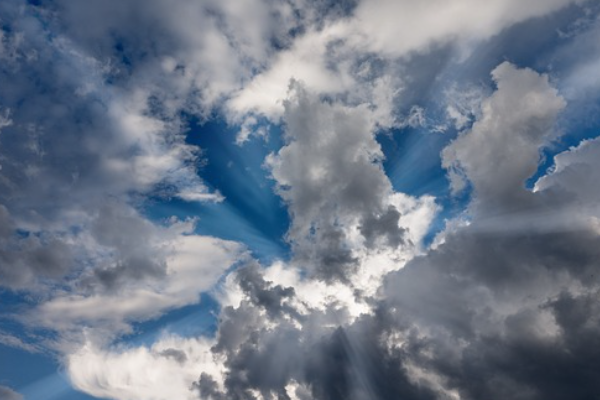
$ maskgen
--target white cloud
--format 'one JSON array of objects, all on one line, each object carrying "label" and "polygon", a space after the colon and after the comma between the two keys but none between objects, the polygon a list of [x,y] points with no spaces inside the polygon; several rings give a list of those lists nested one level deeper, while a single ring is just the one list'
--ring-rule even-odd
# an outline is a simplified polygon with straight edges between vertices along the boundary
[{"label": "white cloud", "polygon": [[91,344],[87,344],[67,358],[67,371],[74,387],[93,396],[118,400],[195,400],[199,397],[192,384],[198,379],[200,371],[210,372],[214,376],[218,376],[221,372],[218,368],[211,350],[211,341],[206,339],[186,339],[175,336],[166,336],[160,339],[149,348],[143,347],[101,349]]},{"label": "white cloud", "polygon": [[412,51],[427,51],[433,44],[450,42],[467,44],[487,39],[509,26],[524,20],[545,15],[577,1],[571,0],[529,0],[525,1],[511,0],[497,0],[482,2],[475,0],[454,0],[450,1],[436,0],[427,0],[418,2],[381,0],[360,3],[348,30],[355,45],[380,53],[394,57],[403,56]]},{"label": "white cloud", "polygon": [[[288,83],[292,80],[302,81],[307,88],[328,95],[344,95],[358,103],[369,102],[376,108],[380,108],[382,113],[379,117],[384,126],[390,126],[390,99],[388,94],[383,94],[379,86],[370,81],[365,84],[360,78],[361,69],[356,67],[364,57],[373,56],[388,60],[406,60],[412,52],[427,53],[436,45],[450,44],[467,48],[499,33],[504,29],[527,19],[547,15],[570,4],[583,2],[579,0],[529,0],[525,2],[498,0],[482,3],[475,0],[450,1],[428,0],[415,3],[407,1],[376,0],[360,2],[351,17],[336,20],[316,29],[310,29],[304,34],[295,39],[292,46],[276,54],[272,62],[239,89],[225,105],[234,121],[240,121],[245,113],[258,113],[278,122],[283,112],[283,101],[286,97]],[[394,76],[395,70],[384,74],[386,80]]]},{"label": "white cloud", "polygon": [[333,34],[321,31],[311,31],[295,40],[291,48],[278,53],[268,69],[255,77],[227,102],[227,107],[233,111],[235,116],[251,113],[259,113],[274,120],[280,119],[283,111],[283,101],[287,96],[291,80],[301,81],[310,90],[316,90],[320,93],[338,93],[348,90],[353,82],[347,71],[339,68],[333,69],[327,64],[331,56],[330,49]]},{"label": "white cloud", "polygon": [[[277,2],[253,0],[248,2],[131,0],[126,2],[89,1],[82,3],[57,0],[59,12],[46,14],[48,25],[63,31],[48,41],[48,28],[26,15],[26,31],[9,37],[0,32],[0,58],[36,77],[48,87],[44,93],[17,72],[7,70],[7,114],[0,114],[1,139],[10,134],[11,144],[2,159],[0,219],[0,257],[19,258],[8,271],[20,271],[11,286],[43,288],[40,305],[23,318],[32,327],[45,327],[60,333],[55,347],[64,353],[70,378],[77,388],[95,396],[126,400],[194,399],[199,395],[193,387],[202,371],[211,375],[222,390],[226,378],[248,380],[248,368],[231,362],[246,350],[260,366],[262,352],[276,353],[274,367],[297,349],[328,349],[331,332],[340,326],[357,329],[346,337],[359,337],[385,293],[384,279],[426,251],[421,244],[438,209],[433,196],[414,197],[395,192],[383,168],[383,152],[375,136],[378,128],[427,126],[426,109],[415,105],[402,120],[396,110],[412,71],[399,68],[417,53],[423,54],[439,46],[469,47],[529,18],[542,16],[578,1],[559,0],[365,1],[343,18],[324,18],[302,1]],[[131,206],[142,197],[156,193],[189,201],[222,200],[220,193],[210,191],[197,175],[198,149],[185,142],[185,112],[203,119],[221,108],[230,122],[241,125],[239,145],[256,133],[260,116],[285,124],[285,144],[264,162],[290,212],[291,226],[286,238],[294,248],[291,262],[276,262],[250,277],[258,282],[240,282],[238,273],[226,278],[221,299],[223,321],[216,338],[185,339],[165,335],[150,347],[113,347],[112,340],[131,329],[131,322],[148,320],[177,307],[197,303],[200,292],[211,289],[231,266],[249,258],[240,244],[195,234],[192,221],[161,226]],[[469,128],[442,153],[455,190],[468,180],[473,184],[479,204],[508,206],[525,191],[522,184],[537,168],[539,148],[551,140],[554,120],[565,104],[546,76],[504,62],[492,72],[499,89],[480,103],[481,93],[462,92],[445,111],[458,129]],[[595,140],[556,157],[556,170],[537,183],[539,193],[559,188],[587,202],[596,201],[600,192],[570,177],[597,167]],[[286,395],[305,400],[317,390],[300,374],[283,382]],[[411,379],[445,392],[446,380],[409,361]],[[545,315],[526,324],[536,339],[557,326]],[[54,238],[67,248],[73,265],[57,258],[61,268],[50,269]],[[510,229],[544,218],[544,213],[489,222]],[[464,224],[439,236],[435,255],[444,251],[444,240],[469,227]],[[268,399],[277,384],[269,382],[263,393],[251,386],[245,393]],[[59,284],[42,285],[35,279],[53,274],[67,277]],[[486,289],[476,285],[463,293],[488,301]],[[582,81],[596,83],[591,75],[595,62],[583,65]],[[0,341],[25,349],[27,345],[0,333]],[[24,249],[45,262],[36,264],[13,249]],[[341,348],[360,361],[360,352],[344,341]],[[19,230],[33,233],[26,241],[14,233]],[[442,306],[461,308],[443,301],[431,307],[435,311]],[[258,345],[246,340],[251,330]],[[463,287],[450,279],[449,288]],[[32,101],[21,106],[22,97]]]},{"label": "white cloud", "polygon": [[69,340],[65,343],[58,343],[66,349],[77,348],[81,340],[91,341],[93,344],[108,343],[117,336],[130,330],[130,323],[142,321],[157,317],[170,310],[199,302],[201,293],[211,289],[227,269],[244,257],[244,248],[239,244],[210,237],[200,236],[185,232],[171,236],[172,238],[158,242],[166,254],[166,270],[164,274],[154,278],[131,280],[121,287],[91,293],[56,293],[54,297],[43,303],[26,316],[26,321],[34,326],[44,326],[59,332]]}]

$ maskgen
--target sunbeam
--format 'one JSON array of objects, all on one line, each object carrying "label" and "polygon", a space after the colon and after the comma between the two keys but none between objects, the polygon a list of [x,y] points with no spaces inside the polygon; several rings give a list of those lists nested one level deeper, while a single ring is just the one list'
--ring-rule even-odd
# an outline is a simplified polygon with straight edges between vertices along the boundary
[{"label": "sunbeam", "polygon": [[386,400],[584,400],[600,398],[600,317],[600,206],[600,79],[600,4],[594,0],[325,0],[317,1],[119,0],[1,0],[0,7],[0,400]]}]

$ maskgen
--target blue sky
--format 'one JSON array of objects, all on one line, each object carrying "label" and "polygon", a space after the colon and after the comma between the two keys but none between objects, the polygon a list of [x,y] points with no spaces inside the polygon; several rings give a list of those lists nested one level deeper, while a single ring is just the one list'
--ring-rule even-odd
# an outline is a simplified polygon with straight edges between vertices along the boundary
[{"label": "blue sky", "polygon": [[6,0],[0,4],[0,399],[14,400],[300,399],[587,399],[597,396],[598,279],[600,135],[600,6],[593,0],[393,1],[256,0],[223,4],[217,0],[128,1]]}]

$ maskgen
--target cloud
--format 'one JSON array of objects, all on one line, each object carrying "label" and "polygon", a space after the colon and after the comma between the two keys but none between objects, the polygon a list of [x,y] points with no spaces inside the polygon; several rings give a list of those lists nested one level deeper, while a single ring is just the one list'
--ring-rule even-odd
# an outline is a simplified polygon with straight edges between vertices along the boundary
[{"label": "cloud", "polygon": [[[344,18],[332,18],[319,25],[310,26],[293,41],[292,45],[277,53],[269,63],[235,92],[226,104],[229,118],[238,121],[249,113],[262,115],[276,121],[283,115],[287,84],[291,80],[303,81],[308,89],[335,97],[348,99],[352,104],[368,103],[380,111],[378,122],[386,126],[392,126],[398,110],[394,106],[402,85],[397,80],[405,81],[410,75],[398,79],[398,66],[406,66],[412,59],[445,47],[457,48],[467,55],[475,45],[491,38],[509,27],[532,18],[541,17],[557,11],[569,5],[584,3],[576,0],[555,0],[549,1],[531,0],[524,4],[513,1],[492,1],[483,5],[474,0],[446,2],[430,0],[414,4],[404,1],[377,0],[376,2],[358,2],[350,15]],[[384,72],[368,80],[363,79],[364,72],[377,70],[376,63],[385,65]],[[380,83],[384,84],[393,78],[395,89],[386,94],[382,92]],[[405,69],[401,73],[417,75],[421,72],[417,68],[409,71]],[[430,63],[422,68],[433,68]]]},{"label": "cloud", "polygon": [[451,42],[468,44],[472,42],[484,40],[498,33],[506,27],[531,18],[543,16],[575,2],[570,0],[555,0],[549,1],[531,0],[524,3],[513,1],[496,1],[488,2],[484,5],[474,0],[445,2],[436,0],[430,0],[418,3],[378,0],[374,3],[361,2],[356,11],[353,23],[357,32],[355,40],[372,51],[379,52],[393,56],[401,56],[413,51],[426,51],[437,42]]},{"label": "cloud", "polygon": [[15,226],[6,208],[0,204],[0,275],[3,285],[11,287],[21,287],[38,277],[59,277],[69,269],[72,259],[68,246],[61,241],[59,236],[50,234],[37,236],[21,237],[14,234]]},{"label": "cloud", "polygon": [[[122,65],[114,66],[78,45],[77,38],[66,36],[67,29],[56,35],[50,35],[56,15],[49,12],[42,16],[29,7],[21,7],[20,1],[10,1],[3,5],[2,12],[8,24],[3,32],[4,54],[9,46],[11,55],[0,72],[5,83],[0,100],[3,106],[0,165],[1,211],[2,236],[0,245],[3,285],[13,288],[30,288],[40,283],[40,278],[59,278],[87,261],[81,259],[87,251],[88,230],[95,230],[106,216],[106,202],[124,210],[141,197],[152,195],[165,197],[178,196],[189,201],[220,200],[221,196],[208,190],[196,173],[200,158],[199,149],[185,142],[183,121],[178,117],[179,109],[157,106],[151,89],[134,84],[106,84]],[[129,238],[128,248],[148,249],[141,243],[144,229],[152,230],[152,223],[142,221],[136,227],[139,239]],[[134,264],[141,261],[140,255],[126,254],[127,263]],[[142,268],[158,270],[158,266],[150,267],[148,254]],[[100,236],[99,244],[105,247],[118,246],[114,243],[103,243]],[[108,218],[105,224],[119,221]],[[127,250],[122,245],[118,251],[122,253]]]},{"label": "cloud", "polygon": [[4,400],[22,400],[24,397],[11,389],[5,386],[0,385],[0,397]]},{"label": "cloud", "polygon": [[76,388],[97,397],[105,398],[139,400],[163,400],[175,398],[185,400],[197,399],[196,393],[190,389],[198,374],[198,370],[211,371],[211,373],[219,373],[214,367],[214,360],[208,341],[201,339],[187,339],[165,336],[150,347],[126,348],[107,350],[101,349],[88,344],[69,356],[67,360],[67,369],[71,381]]},{"label": "cloud", "polygon": [[600,196],[600,192],[595,185],[588,184],[598,178],[598,163],[600,152],[600,139],[583,140],[579,145],[559,154],[554,157],[554,166],[548,174],[540,178],[536,183],[534,189],[537,192],[551,191],[552,192],[563,192],[565,196],[570,198],[576,207],[586,214],[598,215],[598,210],[596,204]]},{"label": "cloud", "polygon": [[290,97],[285,103],[286,145],[266,159],[266,164],[277,184],[277,193],[287,202],[292,221],[287,237],[292,245],[297,262],[305,265],[317,275],[326,280],[344,279],[355,270],[358,255],[354,250],[362,245],[363,239],[371,248],[376,242],[396,249],[407,243],[405,229],[399,225],[401,216],[396,204],[392,201],[393,189],[382,167],[383,154],[380,146],[375,139],[375,128],[370,111],[366,106],[350,107],[324,102],[298,82],[291,87]]},{"label": "cloud", "polygon": [[[555,167],[530,190],[524,184],[539,169],[540,151],[559,135],[554,124],[567,105],[549,76],[505,61],[492,70],[493,93],[471,81],[440,96],[447,121],[463,131],[442,150],[441,161],[455,193],[470,185],[473,199],[430,248],[424,243],[444,199],[398,193],[386,172],[383,142],[402,156],[407,131],[439,129],[429,122],[428,98],[454,76],[448,70],[478,61],[467,57],[482,43],[510,27],[584,2],[567,0],[451,1],[248,1],[241,4],[215,1],[58,1],[36,5],[17,0],[0,4],[3,26],[0,32],[0,180],[0,280],[4,287],[37,296],[26,312],[13,317],[29,332],[43,332],[45,337],[0,332],[0,342],[26,350],[57,350],[75,388],[95,396],[118,399],[388,399],[539,399],[590,398],[600,391],[595,376],[599,331],[597,299],[600,288],[595,268],[599,257],[596,178],[597,140],[590,140],[556,156]],[[262,121],[282,126],[283,142],[263,163],[289,213],[291,258],[260,265],[241,244],[197,233],[195,218],[159,221],[143,211],[148,200],[221,201],[224,196],[207,186],[198,174],[203,152],[185,139],[189,120],[205,121],[215,116],[240,129],[238,145],[260,134]],[[199,301],[200,293],[211,290],[221,307],[215,337],[185,338],[165,332],[151,345],[115,344],[135,324]],[[593,85],[594,56],[573,65],[565,88]],[[397,128],[388,138],[380,132]]]},{"label": "cloud", "polygon": [[[155,318],[170,310],[199,302],[199,294],[212,288],[218,281],[225,271],[245,257],[245,248],[238,243],[192,234],[193,225],[186,223],[177,223],[166,229],[161,230],[156,228],[136,231],[135,225],[123,218],[121,222],[127,225],[127,229],[118,230],[119,224],[110,224],[109,239],[118,241],[127,250],[116,264],[102,267],[102,263],[76,279],[69,292],[57,291],[21,319],[33,327],[42,326],[60,333],[64,340],[55,344],[65,351],[78,346],[84,341],[94,345],[105,344],[119,335],[131,331],[131,323]],[[124,238],[139,238],[139,234],[146,235],[146,248],[135,245],[132,249]]]},{"label": "cloud", "polygon": [[[349,107],[327,103],[298,84],[290,94],[285,115],[287,144],[266,160],[278,188],[278,192],[288,204],[293,220],[288,237],[295,247],[295,258],[289,262],[279,261],[265,267],[250,259],[226,278],[221,288],[216,291],[221,307],[217,337],[203,339],[206,363],[192,368],[190,350],[169,344],[179,357],[158,358],[154,353],[164,355],[164,350],[156,351],[143,347],[87,347],[68,360],[75,386],[89,393],[121,399],[144,398],[168,399],[174,393],[165,390],[147,391],[154,383],[145,374],[126,379],[138,363],[153,371],[162,371],[166,362],[172,367],[164,375],[175,374],[186,380],[174,389],[182,398],[250,398],[275,395],[293,398],[331,398],[350,391],[342,386],[347,372],[336,372],[334,368],[345,367],[346,359],[329,363],[330,357],[345,357],[346,335],[339,327],[357,323],[371,313],[373,301],[386,273],[400,268],[412,255],[421,251],[421,242],[437,210],[433,197],[417,198],[394,192],[381,166],[381,148],[375,139],[370,110],[366,107]],[[403,381],[389,384],[404,393],[421,392],[409,385],[406,376]],[[391,377],[396,362],[383,368],[386,377]],[[196,373],[189,381],[188,369]],[[110,373],[113,364],[122,366]],[[358,376],[361,371],[346,367]],[[160,339],[154,346],[162,346]]]},{"label": "cloud", "polygon": [[[565,321],[563,311],[556,307],[567,299],[572,300],[567,307],[581,307],[592,331],[597,332],[592,310],[587,307],[589,297],[597,293],[599,283],[594,272],[597,253],[598,230],[584,228],[548,233],[525,231],[509,232],[480,232],[476,219],[471,225],[449,235],[444,244],[424,257],[410,261],[403,270],[386,277],[384,303],[391,312],[395,327],[404,327],[391,345],[403,352],[412,368],[430,373],[448,389],[456,389],[463,398],[482,398],[500,399],[513,396],[526,399],[563,398],[576,387],[581,389],[573,395],[584,399],[598,389],[593,379],[567,373],[577,369],[580,362],[589,356],[570,339],[581,326]],[[563,371],[564,380],[556,381],[553,371]],[[547,365],[552,365],[557,369],[549,370]]]},{"label": "cloud", "polygon": [[565,102],[549,84],[547,76],[540,75],[531,70],[517,68],[512,64],[506,62],[493,69],[492,76],[499,89],[482,102],[481,115],[469,130],[463,133],[449,146],[445,148],[442,154],[442,166],[448,170],[453,191],[457,192],[465,187],[465,177],[473,185],[478,201],[482,203],[482,207],[492,206],[496,203],[506,207],[526,195],[525,180],[535,173],[538,165],[540,148],[553,138],[553,125],[558,114],[565,106]]},{"label": "cloud", "polygon": [[[427,386],[451,396],[453,390],[462,398],[487,398],[558,399],[567,397],[586,398],[599,390],[594,380],[582,372],[571,374],[589,355],[571,339],[581,332],[582,340],[598,330],[589,301],[600,288],[594,269],[600,230],[593,224],[580,218],[577,208],[595,201],[590,198],[573,196],[566,201],[560,186],[561,179],[542,178],[546,189],[515,197],[514,193],[524,193],[523,182],[535,170],[539,150],[563,102],[540,75],[502,64],[506,74],[500,76],[512,82],[498,81],[498,89],[483,105],[482,114],[469,131],[450,144],[442,153],[466,164],[465,177],[472,183],[479,212],[473,214],[470,223],[447,233],[444,243],[424,256],[415,258],[402,270],[391,273],[385,278],[383,304],[394,327],[399,328],[389,345],[402,353],[409,371]],[[590,186],[594,178],[593,172],[581,170],[580,180]],[[504,97],[516,83],[524,91],[515,97]],[[557,205],[563,205],[558,208],[559,218],[545,211]],[[485,164],[478,162],[482,153],[489,157]],[[501,218],[490,218],[490,214],[501,210]],[[569,312],[577,314],[573,321],[566,321]],[[550,226],[544,220],[544,216],[554,220]],[[537,104],[533,112],[528,112],[530,104]],[[563,379],[556,380],[555,371],[559,371]],[[493,142],[494,152],[485,150]],[[519,129],[510,128],[516,119]],[[582,329],[583,319],[591,323]],[[528,85],[525,77],[538,85]],[[513,217],[523,222],[515,225]],[[522,147],[516,150],[515,141]]]},{"label": "cloud", "polygon": [[[520,229],[489,229],[489,212],[474,213],[470,223],[447,233],[445,243],[409,261],[404,268],[384,271],[377,290],[362,309],[351,318],[352,302],[339,293],[330,296],[308,289],[324,282],[291,273],[290,266],[271,266],[261,271],[255,267],[240,270],[237,279],[230,281],[213,352],[223,358],[224,375],[201,374],[196,384],[201,398],[289,398],[293,399],[386,398],[502,399],[506,398],[535,399],[588,398],[599,389],[592,376],[577,370],[595,357],[595,353],[586,354],[599,330],[592,300],[600,288],[594,269],[600,231],[592,224],[569,225],[569,219],[562,219],[563,229],[545,230],[523,224]],[[489,171],[488,182],[467,170],[466,179],[473,177],[477,202],[488,201],[501,210],[518,209],[520,219],[542,211],[549,205],[565,202],[564,197],[549,191],[531,193],[520,203],[527,205],[526,212],[516,206],[520,200],[504,193],[520,190],[532,167],[538,163],[538,152],[564,103],[544,77],[530,70],[520,70],[506,63],[494,71],[505,69],[496,91],[484,102],[483,111],[465,138],[475,132],[485,138],[501,135],[504,141],[533,141],[521,156],[530,158],[514,169]],[[499,197],[480,196],[496,179],[506,179]],[[467,146],[461,160],[471,160],[486,142],[477,146]],[[497,144],[498,157],[513,155],[513,146]],[[549,107],[528,108],[532,99],[544,99]],[[325,301],[312,303],[306,297],[317,295]],[[581,179],[590,184],[594,175],[583,173]],[[490,116],[505,116],[495,124],[489,123]],[[511,109],[523,109],[523,113],[505,112],[508,103]],[[515,123],[513,116],[523,128],[509,130]],[[518,88],[518,96],[510,96],[510,88]],[[350,286],[347,280],[336,285]],[[248,334],[240,334],[239,326]],[[585,344],[575,341],[579,336]],[[476,130],[483,125],[489,129]]]}]

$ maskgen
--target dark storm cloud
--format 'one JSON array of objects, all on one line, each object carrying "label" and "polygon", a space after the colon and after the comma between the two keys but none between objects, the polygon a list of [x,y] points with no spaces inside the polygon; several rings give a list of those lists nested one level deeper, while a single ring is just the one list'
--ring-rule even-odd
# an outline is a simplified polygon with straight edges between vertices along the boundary
[{"label": "dark storm cloud", "polygon": [[[449,236],[445,244],[426,256],[416,259],[401,271],[390,274],[384,287],[384,298],[374,315],[366,315],[345,327],[327,328],[318,324],[328,320],[323,314],[314,310],[299,320],[301,328],[272,312],[267,319],[256,313],[254,306],[264,307],[264,303],[246,303],[236,309],[227,309],[222,315],[219,344],[213,350],[227,357],[225,364],[228,369],[224,393],[219,392],[209,376],[205,374],[198,383],[203,398],[227,398],[254,399],[252,389],[268,398],[287,398],[285,387],[291,382],[299,383],[315,399],[386,399],[390,398],[423,399],[450,398],[449,392],[455,390],[465,399],[588,399],[598,392],[597,342],[600,332],[597,298],[600,288],[600,281],[596,272],[600,258],[600,238],[597,232],[586,230],[555,233],[481,234],[475,227]],[[442,389],[414,371],[426,371],[441,382]],[[227,339],[233,330],[247,332],[234,342]],[[276,329],[269,328],[274,322]]]},{"label": "dark storm cloud", "polygon": [[[591,200],[585,191],[567,196],[561,190],[561,174],[549,179],[560,190],[548,190],[532,193],[524,190],[524,180],[533,173],[542,136],[548,134],[562,102],[540,77],[530,71],[514,70],[515,74],[505,75],[491,101],[484,104],[482,120],[474,124],[472,131],[465,134],[444,151],[445,158],[453,151],[460,151],[466,178],[474,184],[476,202],[472,222],[467,226],[448,233],[443,244],[425,256],[414,259],[402,270],[389,274],[385,284],[385,305],[393,310],[398,320],[411,325],[421,335],[408,337],[402,346],[415,349],[406,356],[414,365],[440,376],[448,389],[457,390],[464,399],[591,399],[600,389],[595,378],[600,371],[594,347],[599,328],[593,299],[600,289],[597,271],[600,258],[600,237],[597,227],[579,215],[577,209]],[[494,152],[487,153],[484,147],[507,131],[506,145],[493,144]],[[528,112],[527,103],[533,102],[534,93],[548,92]],[[470,148],[484,126],[487,131],[477,148]],[[481,154],[489,154],[484,168],[477,167]],[[529,94],[512,98],[510,87]],[[590,183],[594,173],[585,173],[579,178]],[[513,107],[520,108],[517,113],[502,114]],[[537,80],[539,84],[527,85],[523,79],[527,76],[531,84]],[[493,119],[501,117],[502,123],[493,123]],[[516,153],[513,146],[518,143],[521,147]],[[504,131],[515,123],[518,128]]]}]

